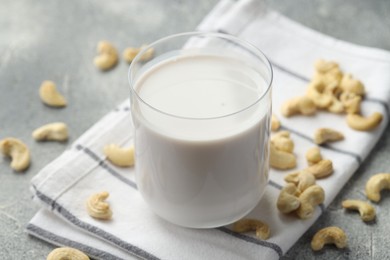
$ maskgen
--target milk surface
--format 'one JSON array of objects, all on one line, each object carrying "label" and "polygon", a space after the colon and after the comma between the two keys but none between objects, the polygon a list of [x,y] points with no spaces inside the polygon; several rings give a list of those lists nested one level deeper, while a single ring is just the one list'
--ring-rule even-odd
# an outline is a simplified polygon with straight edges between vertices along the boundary
[{"label": "milk surface", "polygon": [[258,100],[264,95],[268,95],[266,82],[262,76],[249,62],[226,55],[195,54],[187,55],[183,54],[177,57],[165,59],[147,68],[137,80],[134,87],[140,99],[132,95],[132,113],[135,124],[136,167],[138,186],[146,201],[150,204],[157,214],[170,221],[180,225],[191,227],[212,227],[228,224],[242,217],[255,206],[264,191],[268,177],[268,131],[270,107],[270,101]]}]

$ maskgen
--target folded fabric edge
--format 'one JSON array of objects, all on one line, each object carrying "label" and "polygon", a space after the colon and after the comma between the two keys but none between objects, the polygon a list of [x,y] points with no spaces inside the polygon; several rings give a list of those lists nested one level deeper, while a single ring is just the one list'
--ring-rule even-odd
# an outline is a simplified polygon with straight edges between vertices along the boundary
[{"label": "folded fabric edge", "polygon": [[[33,186],[32,187],[34,190],[36,199],[39,200],[40,204],[44,206],[49,209],[59,217],[65,220],[81,230],[81,232],[87,232],[114,245],[124,249],[139,257],[149,259],[158,259],[157,257],[140,248],[137,247],[111,234],[92,225],[87,223],[80,220],[76,217],[69,211],[57,202],[51,198],[41,192]],[[216,228],[216,229],[228,235],[250,243],[255,244],[271,249],[280,257],[283,255],[283,250],[278,244],[264,240],[259,240],[246,235],[231,231],[231,230],[225,227]],[[269,185],[278,190],[282,188],[280,185],[270,180]],[[325,208],[323,204],[319,205],[321,213],[318,217],[324,212]]]},{"label": "folded fabric edge", "polygon": [[75,248],[79,250],[96,259],[107,260],[125,260],[109,253],[87,245],[57,235],[39,227],[29,222],[25,228],[25,232],[46,242],[50,244],[62,247],[64,246],[69,247]]},{"label": "folded fabric edge", "polygon": [[123,248],[130,252],[134,255],[143,259],[159,260],[159,258],[144,250],[127,242],[122,240],[115,236],[101,229],[82,221],[75,216],[69,211],[53,199],[42,193],[37,189],[33,186],[35,190],[35,195],[41,202],[50,207],[49,209],[54,213],[63,219],[64,219],[76,227],[80,229],[80,232],[87,232],[92,235],[96,236],[98,238],[102,238],[115,246],[119,245]]}]

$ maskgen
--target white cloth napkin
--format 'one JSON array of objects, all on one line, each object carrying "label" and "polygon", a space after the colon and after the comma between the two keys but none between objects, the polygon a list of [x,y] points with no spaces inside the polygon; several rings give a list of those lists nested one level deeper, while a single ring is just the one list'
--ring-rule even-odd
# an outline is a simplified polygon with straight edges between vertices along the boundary
[{"label": "white cloth napkin", "polygon": [[[390,52],[363,47],[340,41],[313,31],[265,8],[261,0],[222,0],[199,26],[198,30],[220,32],[235,35],[252,43],[263,51],[271,61],[274,71],[273,98],[274,113],[278,115],[284,128],[291,131],[298,157],[298,170],[307,166],[303,154],[313,145],[312,135],[318,127],[331,127],[345,133],[346,140],[321,147],[324,157],[333,160],[335,171],[331,177],[317,181],[325,190],[326,198],[323,206],[318,207],[313,218],[306,220],[280,214],[275,206],[280,189],[284,184],[282,171],[270,170],[270,182],[260,204],[247,216],[263,220],[269,224],[272,236],[266,241],[256,239],[253,234],[240,234],[232,232],[229,226],[220,228],[200,230],[182,228],[166,222],[153,214],[137,191],[133,169],[121,169],[108,162],[102,152],[104,145],[111,143],[127,146],[132,143],[132,125],[128,100],[98,122],[84,134],[65,152],[42,170],[32,181],[33,196],[43,207],[27,226],[27,232],[55,244],[79,248],[96,259],[131,259],[135,257],[146,259],[279,259],[317,219],[367,156],[383,132],[388,122],[390,97]],[[384,115],[384,120],[378,128],[371,132],[356,132],[346,125],[345,116],[320,112],[314,118],[300,117],[284,118],[279,114],[282,101],[304,93],[308,80],[313,73],[313,62],[320,58],[338,61],[343,70],[357,76],[366,85],[367,93],[362,106],[363,113],[368,115],[376,110]],[[113,213],[112,221],[98,221],[88,216],[85,207],[85,201],[92,193],[108,190],[110,194],[109,200]]]}]

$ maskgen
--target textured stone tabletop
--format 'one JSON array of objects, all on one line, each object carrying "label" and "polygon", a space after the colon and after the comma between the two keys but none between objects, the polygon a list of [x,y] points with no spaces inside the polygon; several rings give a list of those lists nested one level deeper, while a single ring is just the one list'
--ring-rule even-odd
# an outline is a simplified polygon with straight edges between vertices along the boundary
[{"label": "textured stone tabletop", "polygon": [[[95,122],[128,96],[127,65],[123,61],[112,71],[105,73],[98,72],[92,63],[97,42],[103,39],[111,41],[121,50],[130,45],[136,46],[175,33],[192,30],[218,1],[214,0],[182,1],[178,0],[127,0],[105,1],[101,0],[69,1],[52,0],[54,1],[0,0],[0,139],[10,136],[20,138],[30,147],[32,154],[32,165],[26,173],[15,173],[9,167],[9,161],[0,157],[0,259],[44,259],[53,246],[27,235],[23,230],[26,224],[38,210],[38,206],[32,203],[29,188],[30,179],[43,167],[59,155],[79,136]],[[385,193],[384,198],[376,208],[378,213],[377,220],[371,224],[363,224],[356,213],[345,213],[340,204],[344,198],[364,198],[363,191],[366,181],[373,173],[390,172],[390,127],[385,133],[368,158],[317,222],[299,240],[284,258],[291,259],[390,259],[388,248],[390,241],[390,193]],[[268,1],[270,6],[285,15],[309,27],[337,38],[359,44],[390,50],[390,0],[367,1],[363,0],[274,0]],[[317,229],[331,225],[336,225],[344,228],[349,236],[349,249],[340,250],[330,247],[319,253],[313,253],[310,247],[310,239]],[[52,121],[63,121],[69,125],[71,136],[68,143],[36,143],[31,137],[32,130],[41,125]],[[37,90],[42,80],[54,80],[68,99],[69,105],[63,109],[53,109],[46,107],[40,102]]]}]

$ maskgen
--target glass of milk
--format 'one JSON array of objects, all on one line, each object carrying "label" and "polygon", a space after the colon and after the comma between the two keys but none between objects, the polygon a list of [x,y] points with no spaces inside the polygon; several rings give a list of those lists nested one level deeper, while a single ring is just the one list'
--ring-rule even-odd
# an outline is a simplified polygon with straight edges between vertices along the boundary
[{"label": "glass of milk", "polygon": [[[144,199],[155,213],[168,221],[182,226],[196,228],[210,228],[229,224],[243,217],[255,207],[264,193],[268,181],[269,161],[269,138],[271,103],[272,68],[265,55],[255,47],[247,42],[225,34],[196,32],[173,35],[154,42],[137,55],[130,66],[129,77],[131,88],[131,110],[135,128],[135,165],[137,186]],[[154,58],[142,62],[142,57],[152,47],[155,52]]]}]

